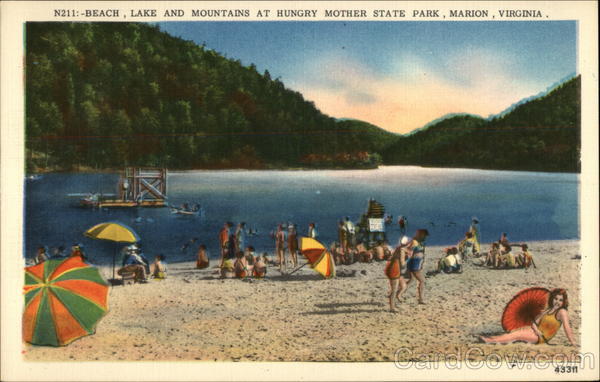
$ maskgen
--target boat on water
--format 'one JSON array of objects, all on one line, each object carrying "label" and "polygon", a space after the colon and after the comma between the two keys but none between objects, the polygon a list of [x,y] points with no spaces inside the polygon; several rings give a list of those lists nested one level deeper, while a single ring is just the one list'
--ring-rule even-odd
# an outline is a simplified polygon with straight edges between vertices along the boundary
[{"label": "boat on water", "polygon": [[26,177],[26,180],[29,181],[36,181],[42,179],[43,176],[38,174],[34,174]]},{"label": "boat on water", "polygon": [[179,207],[174,206],[170,206],[171,212],[173,214],[175,214],[187,216],[197,216],[201,215],[201,207],[197,204],[193,205],[195,206],[190,207],[186,204],[183,205]]}]

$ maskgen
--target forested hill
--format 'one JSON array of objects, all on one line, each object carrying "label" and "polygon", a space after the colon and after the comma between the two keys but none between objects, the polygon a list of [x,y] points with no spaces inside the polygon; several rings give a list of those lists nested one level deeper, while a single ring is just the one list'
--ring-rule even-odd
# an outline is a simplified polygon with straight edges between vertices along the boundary
[{"label": "forested hill", "polygon": [[577,76],[559,86],[545,96],[524,103],[505,115],[487,120],[479,117],[464,115],[450,117],[422,130],[400,138],[383,153],[384,164],[404,164],[447,167],[456,167],[544,171],[580,172],[580,97],[581,77]]},{"label": "forested hill", "polygon": [[546,171],[579,171],[580,125],[580,77],[569,81],[545,96],[520,105],[507,114],[489,120],[467,115],[456,115],[405,136],[396,135],[362,121],[334,119],[322,113],[299,93],[286,88],[279,79],[273,79],[267,71],[259,73],[254,65],[245,66],[210,49],[172,36],[151,25],[131,23],[26,23],[26,162],[28,171],[99,169],[117,169],[128,165],[161,166],[173,169],[206,168],[247,168],[330,167],[369,168],[381,163],[450,167],[465,167]]},{"label": "forested hill", "polygon": [[26,23],[26,132],[27,166],[30,171],[49,169],[55,170],[119,168],[126,165],[163,166],[174,169],[195,168],[325,166],[374,167],[381,157],[375,154],[396,139],[397,135],[351,121],[339,122],[323,114],[299,93],[286,88],[279,79],[273,79],[267,71],[259,73],[254,65],[247,66],[207,48],[169,35],[150,25],[131,23]]}]

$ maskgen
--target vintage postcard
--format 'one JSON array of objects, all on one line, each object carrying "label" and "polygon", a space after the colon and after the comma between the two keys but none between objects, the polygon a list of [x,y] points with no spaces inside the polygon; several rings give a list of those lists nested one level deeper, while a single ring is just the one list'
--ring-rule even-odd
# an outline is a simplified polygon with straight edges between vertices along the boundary
[{"label": "vintage postcard", "polygon": [[598,378],[598,31],[597,2],[284,2],[6,2],[2,2],[2,225],[2,380],[482,380],[585,380]]}]

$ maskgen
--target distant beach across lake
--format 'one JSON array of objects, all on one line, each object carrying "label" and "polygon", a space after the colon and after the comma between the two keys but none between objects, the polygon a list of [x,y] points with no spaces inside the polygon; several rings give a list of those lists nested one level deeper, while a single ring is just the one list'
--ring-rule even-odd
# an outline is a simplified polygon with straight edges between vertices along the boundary
[{"label": "distant beach across lake", "polygon": [[579,174],[428,168],[405,166],[383,166],[375,170],[259,170],[221,170],[168,172],[168,200],[169,204],[199,203],[203,212],[200,216],[173,215],[168,208],[88,209],[77,207],[78,198],[66,196],[71,193],[101,192],[115,193],[119,174],[113,173],[56,173],[25,180],[25,257],[32,258],[37,246],[68,246],[76,242],[83,243],[93,262],[99,264],[109,263],[115,250],[114,244],[85,238],[82,233],[88,228],[102,221],[119,221],[129,225],[139,234],[145,253],[150,256],[159,253],[166,254],[168,262],[189,261],[195,256],[195,247],[182,251],[181,247],[192,238],[198,238],[197,244],[205,243],[212,258],[219,256],[217,234],[224,221],[244,222],[259,234],[245,237],[247,245],[252,245],[259,251],[273,252],[275,246],[270,234],[281,221],[298,224],[299,235],[305,235],[309,222],[316,222],[320,240],[327,245],[337,239],[336,222],[347,215],[355,222],[366,209],[370,197],[385,205],[386,213],[394,216],[393,223],[387,227],[387,237],[393,246],[401,235],[396,222],[399,215],[408,217],[408,234],[419,228],[426,228],[431,233],[427,243],[434,245],[455,244],[462,238],[474,215],[480,220],[482,240],[485,244],[497,240],[502,232],[507,232],[511,241],[579,239]]}]

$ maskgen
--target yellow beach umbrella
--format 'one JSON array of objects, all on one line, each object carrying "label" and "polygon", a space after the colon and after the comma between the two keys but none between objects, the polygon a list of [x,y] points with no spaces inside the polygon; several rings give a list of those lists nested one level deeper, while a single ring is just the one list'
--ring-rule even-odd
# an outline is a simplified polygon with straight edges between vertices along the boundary
[{"label": "yellow beach umbrella", "polygon": [[326,278],[335,277],[335,263],[332,256],[325,246],[313,238],[301,237],[300,246],[301,253],[305,256],[312,268]]},{"label": "yellow beach umbrella", "polygon": [[[84,235],[93,239],[104,240],[123,243],[137,243],[140,239],[133,229],[122,223],[118,222],[106,222],[95,225],[84,232]],[[113,281],[115,277],[115,261],[116,253],[113,256]]]},{"label": "yellow beach umbrella", "polygon": [[132,243],[137,243],[140,239],[133,229],[119,222],[104,222],[96,225],[86,231],[84,235],[90,238],[117,242]]}]

